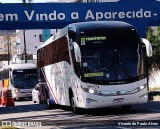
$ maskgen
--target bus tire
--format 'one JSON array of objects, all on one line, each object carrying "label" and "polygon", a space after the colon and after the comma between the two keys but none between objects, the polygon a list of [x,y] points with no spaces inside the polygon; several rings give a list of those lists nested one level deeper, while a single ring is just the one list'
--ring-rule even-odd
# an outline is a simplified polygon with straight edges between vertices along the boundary
[{"label": "bus tire", "polygon": [[47,100],[47,108],[49,109],[53,109],[53,104],[49,102],[51,101],[48,99]]},{"label": "bus tire", "polygon": [[43,103],[41,99],[40,100],[40,96],[38,96],[38,102],[37,100],[38,104],[42,104]]},{"label": "bus tire", "polygon": [[72,92],[72,95],[70,97],[70,103],[72,110],[73,113],[78,114],[80,113],[80,110],[77,106],[75,100],[75,98]]},{"label": "bus tire", "polygon": [[131,111],[132,107],[132,105],[124,105],[126,106],[122,106],[122,110],[125,111]]}]

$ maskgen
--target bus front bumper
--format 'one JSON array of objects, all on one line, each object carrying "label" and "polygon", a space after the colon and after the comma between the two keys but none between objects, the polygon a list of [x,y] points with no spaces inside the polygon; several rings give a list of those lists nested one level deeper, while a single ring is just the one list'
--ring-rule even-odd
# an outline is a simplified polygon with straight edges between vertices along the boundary
[{"label": "bus front bumper", "polygon": [[102,96],[89,93],[85,92],[85,98],[86,98],[84,103],[79,105],[79,107],[87,109],[93,108],[110,107],[120,106],[129,105],[145,103],[147,103],[148,99],[147,88],[146,88],[142,90],[140,90],[140,91],[133,94],[123,95],[107,96]]},{"label": "bus front bumper", "polygon": [[32,93],[31,92],[25,93],[18,92],[14,92],[13,94],[13,98],[25,98],[32,97]]}]

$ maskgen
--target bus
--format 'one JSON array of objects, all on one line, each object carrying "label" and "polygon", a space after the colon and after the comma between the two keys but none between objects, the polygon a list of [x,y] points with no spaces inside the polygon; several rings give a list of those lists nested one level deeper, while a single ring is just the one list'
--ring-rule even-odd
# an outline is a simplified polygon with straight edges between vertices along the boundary
[{"label": "bus", "polygon": [[4,68],[0,70],[0,79],[1,81],[8,80],[8,90],[9,88],[12,92],[12,96],[14,100],[18,100],[24,98],[31,98],[32,96],[32,91],[35,86],[37,83],[37,66],[35,64],[31,64],[25,63],[27,64],[11,64]]},{"label": "bus", "polygon": [[45,78],[47,85],[48,91],[47,100],[47,104],[48,108],[54,107],[56,105],[60,105],[71,106],[73,112],[78,113],[80,109],[86,109],[106,107],[119,106],[126,110],[131,110],[132,104],[137,104],[146,103],[148,100],[148,77],[147,58],[152,56],[152,48],[151,44],[148,40],[144,38],[140,38],[137,31],[135,27],[125,22],[119,21],[91,21],[87,22],[82,22],[72,23],[61,29],[54,38],[53,36],[37,49],[37,56],[38,78]]}]

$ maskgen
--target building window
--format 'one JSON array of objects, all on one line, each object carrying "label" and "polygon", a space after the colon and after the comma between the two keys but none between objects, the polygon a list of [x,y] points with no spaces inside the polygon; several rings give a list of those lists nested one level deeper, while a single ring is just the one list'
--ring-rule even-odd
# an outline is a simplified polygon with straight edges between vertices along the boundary
[{"label": "building window", "polygon": [[43,42],[42,34],[40,34],[39,37],[39,41],[42,42]]}]

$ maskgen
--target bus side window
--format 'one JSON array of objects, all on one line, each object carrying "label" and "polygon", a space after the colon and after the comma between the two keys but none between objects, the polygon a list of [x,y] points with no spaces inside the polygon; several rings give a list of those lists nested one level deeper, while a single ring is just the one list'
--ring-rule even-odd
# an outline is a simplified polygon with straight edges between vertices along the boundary
[{"label": "bus side window", "polygon": [[64,43],[63,47],[64,49],[63,50],[64,60],[68,62],[70,64],[69,50],[68,46],[68,42],[66,37],[64,37],[64,40],[63,45]]}]

